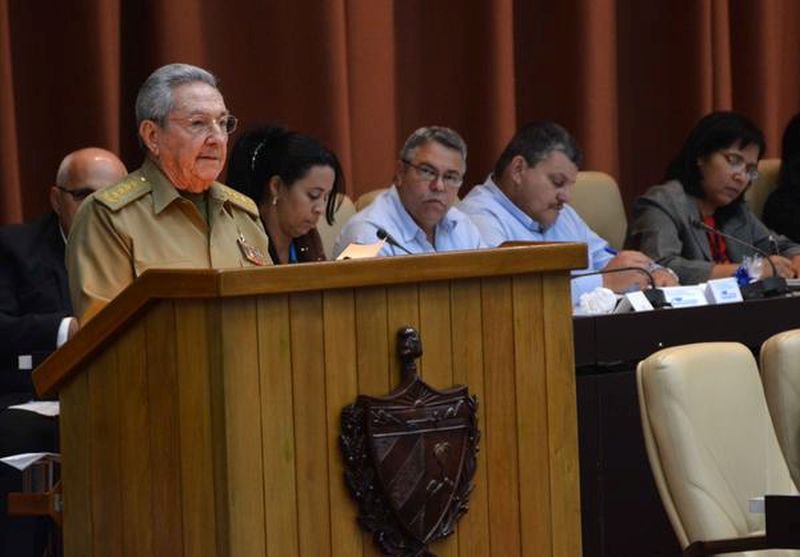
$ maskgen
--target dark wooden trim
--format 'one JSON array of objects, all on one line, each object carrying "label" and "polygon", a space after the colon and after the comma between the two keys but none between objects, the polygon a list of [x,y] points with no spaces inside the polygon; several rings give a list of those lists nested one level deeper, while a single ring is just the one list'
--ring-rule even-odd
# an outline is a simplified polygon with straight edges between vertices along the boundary
[{"label": "dark wooden trim", "polygon": [[685,548],[683,553],[684,557],[700,557],[712,555],[760,550],[771,548],[766,536],[761,536],[705,541],[698,541],[694,542]]}]

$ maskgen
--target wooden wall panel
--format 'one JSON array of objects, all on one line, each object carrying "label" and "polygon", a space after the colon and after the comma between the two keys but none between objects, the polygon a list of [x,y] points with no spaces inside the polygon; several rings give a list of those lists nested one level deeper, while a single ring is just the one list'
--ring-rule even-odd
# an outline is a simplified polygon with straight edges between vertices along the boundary
[{"label": "wooden wall panel", "polygon": [[222,352],[225,356],[224,364],[225,420],[226,424],[229,521],[229,550],[231,556],[260,557],[266,553],[265,515],[263,463],[262,458],[261,409],[258,338],[256,326],[256,303],[254,298],[235,298],[224,301],[221,310],[221,328]]},{"label": "wooden wall panel", "polygon": [[376,396],[384,395],[390,389],[390,378],[388,373],[381,373],[375,370],[389,370],[390,360],[390,350],[387,329],[387,302],[386,289],[379,287],[359,289],[355,292],[356,310],[356,335],[358,382],[359,393]]},{"label": "wooden wall panel", "polygon": [[[422,340],[424,365],[422,371],[422,375],[425,382],[432,387],[440,390],[452,387],[453,383],[450,307],[450,282],[436,282],[422,284],[419,288],[419,302],[420,324],[419,330]],[[431,549],[438,557],[456,557],[459,553],[458,536],[452,536],[433,545]]]},{"label": "wooden wall panel", "polygon": [[579,469],[577,442],[577,422],[572,325],[569,303],[569,283],[557,274],[543,276],[543,304],[544,326],[548,334],[545,346],[545,363],[548,377],[547,388],[551,491],[551,516],[553,532],[553,556],[558,557],[569,557],[581,554],[580,520]]},{"label": "wooden wall panel", "polygon": [[180,477],[180,456],[178,412],[175,395],[179,387],[176,367],[175,340],[175,319],[173,302],[164,301],[154,306],[143,319],[146,330],[148,397],[151,422],[158,425],[149,430],[153,482],[150,487],[152,504],[153,555],[160,557],[172,557],[176,555],[183,555],[181,486]]},{"label": "wooden wall panel", "polygon": [[89,377],[91,427],[89,431],[92,439],[91,452],[92,487],[91,491],[93,546],[95,554],[111,555],[120,552],[123,542],[122,538],[121,491],[125,476],[120,457],[119,422],[117,376],[117,356],[115,350],[107,350],[97,360],[97,365]]},{"label": "wooden wall panel", "polygon": [[285,555],[299,555],[295,468],[296,464],[295,445],[293,383],[292,377],[291,346],[288,294],[258,298],[258,309],[259,368],[260,372],[262,416],[262,451],[264,467],[264,498],[267,539],[267,557],[281,557]]},{"label": "wooden wall panel", "polygon": [[88,366],[60,392],[61,407],[59,421],[62,462],[63,493],[64,501],[63,543],[66,556],[93,556],[93,526],[91,516],[91,491],[94,484],[92,477],[92,438],[87,433],[91,421],[89,389],[89,376],[98,371],[96,364]]},{"label": "wooden wall panel", "polygon": [[324,344],[322,321],[322,302],[320,292],[290,295],[291,351],[295,400],[296,470],[299,538],[300,555],[330,556],[329,477],[327,457],[329,453],[327,442],[327,413],[325,387]]},{"label": "wooden wall panel", "polygon": [[519,482],[514,367],[515,363],[514,338],[511,318],[513,309],[511,282],[508,278],[483,279],[481,296],[483,316],[484,371],[486,395],[485,445],[487,453],[490,537],[492,555],[515,556],[520,554],[519,494],[517,486]]},{"label": "wooden wall panel", "polygon": [[144,323],[139,323],[124,333],[116,345],[117,356],[118,386],[120,458],[120,481],[124,482],[121,504],[123,532],[122,546],[124,556],[153,555],[152,517],[153,513],[150,488],[152,483],[149,432],[152,426],[149,413],[147,374],[147,347]]},{"label": "wooden wall panel", "polygon": [[420,321],[419,330],[423,343],[423,363],[421,375],[428,384],[435,388],[441,389],[452,387],[452,355],[450,311],[450,282],[437,282],[421,284],[419,288],[419,305]]},{"label": "wooden wall panel", "polygon": [[552,534],[550,521],[542,517],[542,510],[551,507],[549,474],[547,383],[544,348],[548,337],[546,333],[541,309],[542,297],[541,279],[537,276],[525,276],[513,278],[513,310],[515,354],[515,372],[519,458],[520,496],[520,514],[522,555],[533,557],[552,554]]},{"label": "wooden wall panel", "polygon": [[452,325],[453,383],[467,385],[471,395],[476,395],[478,399],[478,423],[483,435],[479,443],[474,489],[471,496],[468,513],[458,522],[457,531],[460,557],[484,557],[490,554],[489,540],[488,483],[486,456],[485,417],[486,401],[484,383],[483,341],[481,305],[481,286],[479,280],[452,282],[450,312]]},{"label": "wooden wall panel", "polygon": [[357,508],[346,487],[339,440],[341,409],[354,401],[358,393],[358,384],[355,329],[355,302],[352,290],[334,290],[323,293],[325,379],[329,473],[330,520],[331,524],[331,553],[333,557],[348,557],[363,554],[363,538],[356,522]]},{"label": "wooden wall panel", "polygon": [[[389,336],[387,324],[387,300],[386,289],[381,287],[372,287],[356,290],[355,294],[356,310],[356,334],[358,385],[359,393],[375,396],[384,395],[390,388],[390,374],[384,370],[389,370]],[[362,536],[363,557],[378,557],[382,555],[375,547],[371,534],[364,532]]]},{"label": "wooden wall panel", "polygon": [[[568,275],[501,276],[499,266],[507,254],[483,255],[493,265],[482,279],[472,260],[463,259],[464,277],[454,280],[413,282],[382,285],[356,287],[328,285],[325,290],[288,294],[275,289],[229,296],[222,272],[216,299],[157,300],[125,331],[116,332],[109,350],[91,353],[92,363],[63,389],[62,443],[67,452],[64,465],[68,555],[236,556],[377,557],[380,553],[356,524],[357,506],[345,488],[338,440],[341,409],[359,394],[382,396],[400,384],[399,366],[395,352],[397,329],[405,324],[417,327],[423,340],[422,378],[436,389],[466,383],[479,400],[480,449],[476,482],[467,516],[458,523],[456,535],[430,549],[442,557],[574,556],[580,554],[577,440]],[[70,358],[83,358],[73,349]]]},{"label": "wooden wall panel", "polygon": [[210,344],[207,322],[206,304],[199,301],[179,300],[174,302],[177,327],[175,333],[176,355],[176,368],[178,380],[177,405],[178,403],[182,509],[183,513],[183,544],[185,557],[209,557],[215,555],[222,544],[217,541],[214,465],[220,460],[214,453],[215,440],[212,434],[211,365],[210,357],[214,352]]}]

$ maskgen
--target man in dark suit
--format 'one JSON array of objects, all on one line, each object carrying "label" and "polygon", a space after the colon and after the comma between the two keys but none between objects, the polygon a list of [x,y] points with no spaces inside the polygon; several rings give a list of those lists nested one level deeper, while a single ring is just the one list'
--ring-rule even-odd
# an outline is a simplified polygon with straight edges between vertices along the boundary
[{"label": "man in dark suit", "polygon": [[[57,421],[28,411],[7,408],[13,405],[29,401],[34,398],[30,371],[66,340],[78,325],[72,315],[64,257],[66,240],[73,217],[83,199],[96,190],[120,181],[127,173],[125,166],[113,153],[97,148],[85,148],[67,155],[59,167],[55,184],[50,189],[51,212],[28,224],[0,227],[0,457],[27,452],[57,451]],[[21,490],[20,472],[0,463],[0,555],[41,555],[44,541],[41,534],[43,521],[35,519],[8,518],[6,506],[6,493]]]}]

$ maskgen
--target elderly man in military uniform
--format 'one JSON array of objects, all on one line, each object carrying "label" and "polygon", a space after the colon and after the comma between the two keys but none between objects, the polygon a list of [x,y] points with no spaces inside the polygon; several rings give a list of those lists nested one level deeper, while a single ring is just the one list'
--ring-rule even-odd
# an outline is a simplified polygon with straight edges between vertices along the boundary
[{"label": "elderly man in military uniform", "polygon": [[67,263],[72,303],[82,324],[148,268],[235,268],[270,264],[266,238],[256,204],[249,198],[215,181],[223,168],[226,158],[228,135],[235,130],[237,119],[228,112],[214,76],[204,69],[184,64],[170,64],[154,71],[140,88],[136,102],[136,115],[140,142],[146,154],[143,166],[117,184],[89,197],[76,215],[67,247]]}]

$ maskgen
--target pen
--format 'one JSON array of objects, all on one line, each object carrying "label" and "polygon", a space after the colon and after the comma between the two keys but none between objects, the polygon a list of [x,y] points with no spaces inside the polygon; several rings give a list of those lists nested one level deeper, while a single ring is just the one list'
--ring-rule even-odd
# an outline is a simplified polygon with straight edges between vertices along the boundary
[{"label": "pen", "polygon": [[604,249],[605,252],[613,256],[614,256],[618,255],[618,251],[613,248],[609,246],[606,246]]}]

